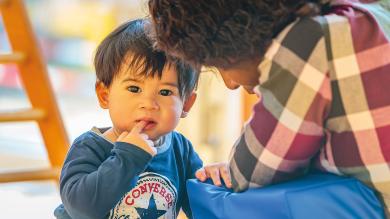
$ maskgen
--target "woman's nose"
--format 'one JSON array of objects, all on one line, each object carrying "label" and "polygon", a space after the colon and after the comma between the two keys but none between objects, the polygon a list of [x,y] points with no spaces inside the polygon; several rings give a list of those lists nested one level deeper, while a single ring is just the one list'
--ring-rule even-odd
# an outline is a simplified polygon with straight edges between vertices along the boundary
[{"label": "woman's nose", "polygon": [[228,77],[227,77],[222,74],[221,75],[223,80],[227,88],[232,90],[236,89],[240,87],[240,85]]},{"label": "woman's nose", "polygon": [[236,89],[240,87],[240,85],[231,80],[227,81],[229,82],[225,82],[225,84],[227,87],[228,88],[232,90]]},{"label": "woman's nose", "polygon": [[218,70],[225,84],[225,85],[228,89],[232,89],[232,90],[236,89],[240,87],[240,84],[237,83],[228,76],[229,73],[230,72],[224,69],[218,68]]}]

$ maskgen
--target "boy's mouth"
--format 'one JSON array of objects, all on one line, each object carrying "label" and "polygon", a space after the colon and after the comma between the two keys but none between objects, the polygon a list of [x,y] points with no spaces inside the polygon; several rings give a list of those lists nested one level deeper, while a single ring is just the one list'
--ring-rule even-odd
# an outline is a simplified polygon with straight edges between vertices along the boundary
[{"label": "boy's mouth", "polygon": [[157,124],[155,121],[148,119],[141,119],[134,121],[137,123],[142,121],[146,122],[146,124],[144,128],[143,127],[143,131],[146,131],[151,129],[155,127]]}]

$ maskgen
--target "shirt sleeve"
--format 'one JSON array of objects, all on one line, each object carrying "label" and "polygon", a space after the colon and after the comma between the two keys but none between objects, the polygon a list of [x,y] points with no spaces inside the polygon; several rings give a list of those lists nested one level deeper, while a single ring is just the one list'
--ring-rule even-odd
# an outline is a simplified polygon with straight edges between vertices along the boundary
[{"label": "shirt sleeve", "polygon": [[186,185],[186,180],[195,178],[195,172],[203,166],[203,163],[199,156],[194,149],[190,142],[188,142],[189,146],[188,156],[187,160],[186,177],[184,184],[185,187],[183,197],[182,208],[184,212],[188,218],[192,219],[193,217],[188,198],[187,190]]},{"label": "shirt sleeve", "polygon": [[242,134],[234,146],[230,154],[229,163],[234,191],[243,191],[252,187],[259,187],[287,180],[303,174],[311,159],[319,150],[324,140],[324,131],[323,126],[331,100],[331,90],[328,69],[326,41],[323,32],[320,18],[303,18],[287,26],[273,41],[258,69],[261,73],[260,82],[255,91],[259,97],[259,101],[254,105],[252,117],[244,126]]},{"label": "shirt sleeve", "polygon": [[122,142],[116,142],[113,147],[106,147],[98,146],[94,140],[88,140],[74,143],[66,158],[61,175],[60,186],[61,197],[65,208],[68,214],[73,218],[83,219],[92,218],[97,219],[102,218],[106,218],[109,212],[126,192],[128,191],[136,184],[139,174],[144,171],[152,156],[136,146]]}]

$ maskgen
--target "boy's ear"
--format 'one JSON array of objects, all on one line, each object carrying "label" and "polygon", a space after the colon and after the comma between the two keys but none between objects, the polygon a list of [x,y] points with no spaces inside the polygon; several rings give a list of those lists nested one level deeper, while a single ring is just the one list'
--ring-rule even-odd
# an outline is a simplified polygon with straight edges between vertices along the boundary
[{"label": "boy's ear", "polygon": [[181,118],[185,118],[195,102],[196,98],[197,98],[197,94],[194,92],[192,92],[186,99],[183,106],[183,110],[181,116]]},{"label": "boy's ear", "polygon": [[95,86],[95,90],[99,103],[100,107],[104,109],[107,109],[108,107],[108,103],[109,103],[108,99],[109,93],[109,89],[101,82],[96,82]]}]

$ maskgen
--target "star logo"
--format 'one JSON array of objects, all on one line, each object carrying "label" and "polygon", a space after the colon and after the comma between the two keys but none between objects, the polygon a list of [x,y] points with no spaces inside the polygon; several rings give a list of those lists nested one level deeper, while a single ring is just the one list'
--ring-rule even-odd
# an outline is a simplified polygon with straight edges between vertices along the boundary
[{"label": "star logo", "polygon": [[149,205],[147,209],[143,208],[139,208],[137,207],[135,208],[141,219],[158,219],[160,216],[165,214],[166,212],[166,210],[158,210],[155,201],[153,193],[151,197],[149,200]]},{"label": "star logo", "polygon": [[169,218],[176,218],[177,216],[176,208],[177,200],[177,190],[173,183],[165,176],[151,172],[145,172],[140,175],[136,185],[121,198],[116,205],[110,212],[110,218],[115,219],[146,219]]}]

